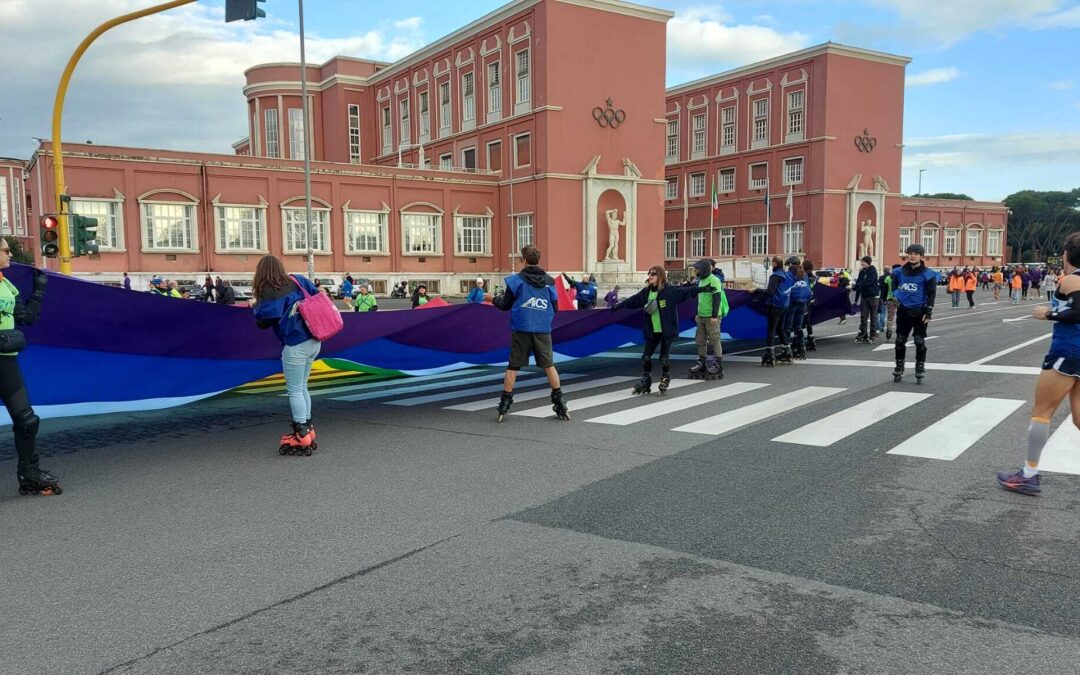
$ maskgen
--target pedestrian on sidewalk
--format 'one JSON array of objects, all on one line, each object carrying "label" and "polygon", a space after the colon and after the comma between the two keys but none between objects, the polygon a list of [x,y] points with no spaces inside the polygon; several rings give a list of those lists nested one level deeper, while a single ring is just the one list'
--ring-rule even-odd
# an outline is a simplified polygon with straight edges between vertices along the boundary
[{"label": "pedestrian on sidewalk", "polygon": [[1035,399],[1028,431],[1027,454],[1023,468],[1015,473],[998,473],[997,482],[1004,489],[1034,496],[1041,492],[1039,462],[1048,437],[1052,417],[1065,397],[1069,397],[1073,413],[1071,422],[1080,428],[1080,420],[1075,412],[1080,408],[1080,276],[1076,273],[1080,265],[1080,232],[1069,235],[1065,241],[1063,254],[1064,274],[1049,306],[1041,305],[1034,308],[1032,314],[1035,319],[1053,321],[1051,344],[1035,386]]},{"label": "pedestrian on sidewalk", "polygon": [[880,294],[880,287],[878,273],[870,256],[864,256],[860,261],[860,269],[854,286],[856,304],[860,305],[860,325],[858,334],[855,341],[859,343],[873,343],[877,336],[877,313]]},{"label": "pedestrian on sidewalk", "polygon": [[544,370],[551,388],[551,400],[555,414],[559,419],[570,420],[569,412],[563,397],[559,376],[553,362],[552,325],[558,306],[558,297],[553,280],[540,266],[541,252],[537,247],[529,245],[522,248],[520,254],[525,266],[519,273],[506,277],[506,289],[501,295],[484,297],[501,310],[509,311],[512,332],[508,364],[504,379],[504,390],[498,406],[498,421],[503,421],[513,402],[513,389],[520,369],[529,364],[530,354],[534,357],[537,366]]},{"label": "pedestrian on sidewalk", "polygon": [[131,280],[127,272],[123,272],[123,278],[122,283],[124,290],[131,291]]},{"label": "pedestrian on sidewalk", "polygon": [[1011,282],[1011,299],[1013,305],[1019,304],[1023,287],[1022,276],[1021,272],[1018,268],[1013,270]]},{"label": "pedestrian on sidewalk", "polygon": [[947,290],[950,295],[952,308],[959,308],[960,295],[963,287],[963,278],[958,268],[954,267],[950,272],[947,278]]},{"label": "pedestrian on sidewalk", "polygon": [[354,280],[350,275],[344,276],[344,278],[340,288],[343,299],[347,309],[351,309],[353,304]]},{"label": "pedestrian on sidewalk", "polygon": [[974,295],[977,285],[977,278],[975,273],[970,270],[966,270],[963,276],[964,291],[968,302],[969,302],[969,309],[975,308]]},{"label": "pedestrian on sidewalk", "polygon": [[[645,314],[642,328],[644,339],[642,358],[643,376],[633,388],[633,394],[646,394],[651,392],[652,378],[652,358],[658,346],[660,350],[661,378],[659,385],[659,393],[664,394],[670,385],[670,350],[673,342],[679,334],[678,304],[700,294],[709,294],[710,306],[715,296],[715,286],[708,284],[700,284],[696,286],[674,286],[667,283],[666,272],[662,266],[653,266],[648,272],[646,285],[637,293],[610,307],[610,312],[619,309],[643,309]],[[702,325],[699,319],[699,334]],[[699,358],[700,364],[705,358]]]},{"label": "pedestrian on sidewalk", "polygon": [[995,266],[991,276],[993,284],[993,298],[996,302],[1000,300],[1000,296],[1004,283],[1004,275],[999,267]]},{"label": "pedestrian on sidewalk", "polygon": [[1058,275],[1053,271],[1049,271],[1046,275],[1043,281],[1043,291],[1045,292],[1047,301],[1052,303],[1054,293],[1058,290],[1059,280]]},{"label": "pedestrian on sidewalk", "polygon": [[1044,276],[1041,269],[1033,266],[1030,271],[1031,288],[1034,292],[1034,296],[1036,300],[1041,300],[1041,284]]},{"label": "pedestrian on sidewalk", "polygon": [[1031,280],[1031,274],[1028,268],[1021,266],[1021,268],[1022,300],[1027,301]]},{"label": "pedestrian on sidewalk", "polygon": [[310,296],[319,293],[319,289],[303,275],[287,275],[281,261],[272,254],[261,257],[254,274],[250,304],[258,327],[262,329],[272,328],[282,347],[282,365],[291,415],[292,431],[281,437],[279,451],[283,454],[311,454],[316,436],[311,413],[312,406],[308,386],[312,366],[321,349],[321,343],[312,336],[296,305],[305,298],[305,290]]}]

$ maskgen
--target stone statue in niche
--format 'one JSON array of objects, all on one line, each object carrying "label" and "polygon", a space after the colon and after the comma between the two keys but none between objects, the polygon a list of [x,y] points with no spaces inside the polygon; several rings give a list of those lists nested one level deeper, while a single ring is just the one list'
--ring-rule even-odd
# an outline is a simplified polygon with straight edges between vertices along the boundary
[{"label": "stone statue in niche", "polygon": [[624,221],[618,220],[618,209],[607,209],[605,213],[609,231],[609,244],[604,259],[606,261],[621,261],[618,254],[620,239],[620,227],[624,226]]},{"label": "stone statue in niche", "polygon": [[859,224],[863,235],[863,240],[859,245],[859,257],[869,256],[874,258],[874,241],[873,237],[876,229],[873,225],[871,220],[867,220]]}]

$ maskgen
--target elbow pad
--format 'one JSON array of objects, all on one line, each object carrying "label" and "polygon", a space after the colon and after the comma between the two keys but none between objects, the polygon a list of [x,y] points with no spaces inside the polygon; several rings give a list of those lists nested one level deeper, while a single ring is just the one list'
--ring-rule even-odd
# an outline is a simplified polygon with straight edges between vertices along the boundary
[{"label": "elbow pad", "polygon": [[27,345],[26,339],[23,332],[15,329],[10,330],[0,330],[0,353],[17,353],[23,350]]},{"label": "elbow pad", "polygon": [[1070,305],[1060,310],[1051,311],[1046,315],[1047,320],[1073,324],[1080,323],[1080,290],[1070,294],[1068,298]]}]

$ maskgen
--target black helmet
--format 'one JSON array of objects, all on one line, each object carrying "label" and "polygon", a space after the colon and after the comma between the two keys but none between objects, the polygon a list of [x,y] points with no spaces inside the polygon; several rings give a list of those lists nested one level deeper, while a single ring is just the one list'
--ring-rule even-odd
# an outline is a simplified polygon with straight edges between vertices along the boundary
[{"label": "black helmet", "polygon": [[921,244],[917,244],[913,243],[906,248],[905,253],[910,254],[917,254],[921,256],[925,256],[925,248]]},{"label": "black helmet", "polygon": [[796,256],[791,256],[786,259],[785,264],[788,266],[796,265],[800,265],[801,263],[800,259]]}]

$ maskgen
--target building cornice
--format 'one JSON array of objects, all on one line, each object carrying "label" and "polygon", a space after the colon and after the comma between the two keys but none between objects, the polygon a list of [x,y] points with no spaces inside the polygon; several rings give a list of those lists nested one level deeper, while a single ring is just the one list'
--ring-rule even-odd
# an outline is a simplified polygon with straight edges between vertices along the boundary
[{"label": "building cornice", "polygon": [[555,1],[614,13],[666,23],[676,14],[672,11],[641,5],[620,0],[555,0]]},{"label": "building cornice", "polygon": [[901,202],[901,206],[907,206],[927,208],[971,208],[1008,211],[1008,206],[999,202],[974,201],[954,199],[940,199],[908,197],[902,197]]},{"label": "building cornice", "polygon": [[720,84],[765,69],[780,67],[826,54],[830,54],[890,64],[903,67],[912,61],[910,57],[896,55],[829,42],[798,51],[761,61],[672,87],[666,90],[666,95],[671,96],[688,92],[698,88]]}]

